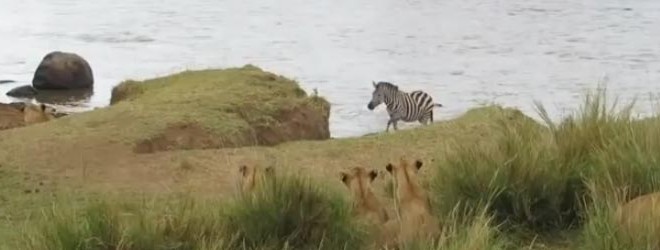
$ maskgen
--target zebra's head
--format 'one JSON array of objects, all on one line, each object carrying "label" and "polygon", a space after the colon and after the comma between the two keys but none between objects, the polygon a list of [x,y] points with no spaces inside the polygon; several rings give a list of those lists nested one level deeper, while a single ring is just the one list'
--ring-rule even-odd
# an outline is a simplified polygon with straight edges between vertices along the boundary
[{"label": "zebra's head", "polygon": [[374,90],[372,94],[372,98],[366,107],[370,110],[372,110],[385,101],[385,97],[388,91],[395,90],[393,91],[399,90],[397,86],[387,82],[381,82],[375,83],[377,82],[372,81],[372,84],[374,88]]}]

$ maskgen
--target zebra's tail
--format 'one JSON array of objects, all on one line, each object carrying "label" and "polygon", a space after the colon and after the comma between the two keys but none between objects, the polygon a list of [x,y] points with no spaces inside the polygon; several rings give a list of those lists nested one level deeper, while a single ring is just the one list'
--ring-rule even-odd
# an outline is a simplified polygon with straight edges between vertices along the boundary
[{"label": "zebra's tail", "polygon": [[434,103],[433,105],[436,107],[443,107],[443,105],[439,103]]}]

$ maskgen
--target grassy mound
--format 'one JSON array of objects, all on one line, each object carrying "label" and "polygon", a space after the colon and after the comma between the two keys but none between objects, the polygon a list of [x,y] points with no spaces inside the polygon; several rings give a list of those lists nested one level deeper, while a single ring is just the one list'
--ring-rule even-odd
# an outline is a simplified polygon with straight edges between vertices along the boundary
[{"label": "grassy mound", "polygon": [[135,152],[144,153],[159,151],[183,149],[198,149],[260,145],[272,145],[291,140],[320,140],[329,138],[329,103],[320,97],[308,97],[302,89],[293,81],[249,65],[241,68],[233,68],[218,70],[187,71],[164,77],[148,80],[143,82],[127,81],[120,84],[113,90],[112,103],[110,107],[73,115],[35,128],[9,132],[6,141],[19,143],[36,129],[40,141],[55,141],[59,144],[84,144],[90,146],[102,146],[109,143],[117,143],[130,146]]},{"label": "grassy mound", "polygon": [[134,119],[149,127],[135,128],[142,136],[137,138],[136,152],[148,152],[177,149],[229,147],[255,145],[274,145],[285,141],[305,139],[329,139],[328,121],[330,108],[328,102],[318,97],[307,97],[304,91],[293,81],[262,70],[250,65],[237,69],[190,71],[142,82],[128,81],[122,83],[113,89],[111,103],[115,109],[139,110]]}]

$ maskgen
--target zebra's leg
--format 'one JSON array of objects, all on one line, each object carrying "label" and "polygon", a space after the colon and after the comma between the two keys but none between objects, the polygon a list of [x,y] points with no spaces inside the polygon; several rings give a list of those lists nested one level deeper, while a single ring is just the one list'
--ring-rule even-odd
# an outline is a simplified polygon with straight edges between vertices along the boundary
[{"label": "zebra's leg", "polygon": [[423,125],[429,125],[430,122],[432,122],[432,113],[428,114],[427,114],[420,118],[420,119],[417,121]]},{"label": "zebra's leg", "polygon": [[394,130],[398,130],[397,121],[399,120],[395,118],[390,118],[388,121],[388,123],[386,131],[387,132],[389,131],[390,123],[394,128]]}]

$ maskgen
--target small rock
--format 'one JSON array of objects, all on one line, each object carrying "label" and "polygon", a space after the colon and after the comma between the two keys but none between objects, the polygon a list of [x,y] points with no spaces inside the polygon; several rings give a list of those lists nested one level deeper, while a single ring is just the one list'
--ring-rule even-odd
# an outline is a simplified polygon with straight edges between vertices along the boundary
[{"label": "small rock", "polygon": [[10,83],[14,83],[16,81],[10,80],[0,80],[0,84]]},{"label": "small rock", "polygon": [[7,96],[16,97],[32,97],[37,96],[38,92],[35,88],[30,85],[25,85],[23,86],[17,87],[11,90],[6,93]]}]

